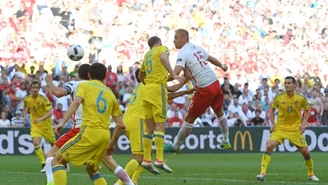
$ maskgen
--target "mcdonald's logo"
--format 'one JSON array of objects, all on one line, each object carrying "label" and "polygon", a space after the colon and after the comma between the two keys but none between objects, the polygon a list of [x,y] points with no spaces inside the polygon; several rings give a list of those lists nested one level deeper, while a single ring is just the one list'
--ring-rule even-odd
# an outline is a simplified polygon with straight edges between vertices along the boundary
[{"label": "mcdonald's logo", "polygon": [[241,141],[241,149],[244,150],[245,150],[246,139],[246,135],[248,138],[249,146],[249,150],[252,151],[253,151],[253,144],[252,137],[249,131],[245,131],[243,134],[241,131],[237,131],[234,138],[234,145],[233,149],[235,152],[238,148],[238,139],[240,135]]}]

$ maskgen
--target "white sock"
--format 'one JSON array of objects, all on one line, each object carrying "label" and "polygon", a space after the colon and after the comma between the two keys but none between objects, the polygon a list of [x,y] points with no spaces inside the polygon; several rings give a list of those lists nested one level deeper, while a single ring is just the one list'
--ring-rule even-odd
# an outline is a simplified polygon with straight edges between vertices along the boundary
[{"label": "white sock", "polygon": [[229,139],[229,127],[227,123],[227,120],[225,115],[224,115],[219,118],[218,119],[218,120],[220,124],[220,128],[223,135],[223,142],[230,142]]},{"label": "white sock", "polygon": [[191,133],[193,126],[193,124],[189,123],[188,124],[185,120],[184,122],[178,133],[176,142],[173,144],[173,148],[176,149],[180,149],[180,147],[183,143],[188,135]]},{"label": "white sock", "polygon": [[55,158],[53,157],[49,157],[46,159],[45,168],[46,171],[45,171],[47,179],[47,183],[52,182],[54,182],[54,179],[52,169],[52,164],[51,164],[53,159]]},{"label": "white sock", "polygon": [[114,171],[114,173],[119,179],[123,181],[125,185],[134,185],[132,181],[128,175],[127,174],[125,170],[120,166],[118,166]]}]

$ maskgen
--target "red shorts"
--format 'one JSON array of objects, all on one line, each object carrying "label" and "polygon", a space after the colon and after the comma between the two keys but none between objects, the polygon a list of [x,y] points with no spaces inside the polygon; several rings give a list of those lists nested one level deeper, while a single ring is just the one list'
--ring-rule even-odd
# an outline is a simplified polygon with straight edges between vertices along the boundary
[{"label": "red shorts", "polygon": [[74,128],[76,127],[73,128],[63,135],[55,142],[55,147],[56,145],[59,149],[60,148],[68,141],[72,138],[79,133],[80,129],[81,128]]},{"label": "red shorts", "polygon": [[199,117],[201,114],[205,113],[205,112],[208,107],[212,107],[212,108],[215,112],[222,109],[223,107],[223,99],[224,101],[223,94],[219,81],[218,80],[206,87],[197,89],[197,91],[193,97],[189,105],[189,108],[188,113],[192,115],[195,118]]}]

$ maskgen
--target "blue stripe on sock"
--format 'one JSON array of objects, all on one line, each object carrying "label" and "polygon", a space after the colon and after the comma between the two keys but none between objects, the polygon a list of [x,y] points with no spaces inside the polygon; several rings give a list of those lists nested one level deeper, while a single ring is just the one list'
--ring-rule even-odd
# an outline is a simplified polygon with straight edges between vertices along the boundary
[{"label": "blue stripe on sock", "polygon": [[154,137],[152,135],[148,135],[144,134],[143,137],[148,139],[152,139]]},{"label": "blue stripe on sock", "polygon": [[53,173],[54,173],[59,170],[65,170],[65,167],[63,166],[56,166],[52,168]]},{"label": "blue stripe on sock", "polygon": [[154,136],[156,137],[163,138],[164,140],[164,135],[155,134]]},{"label": "blue stripe on sock", "polygon": [[264,152],[264,154],[268,155],[272,155],[271,154],[270,152]]},{"label": "blue stripe on sock", "polygon": [[92,176],[90,176],[91,180],[94,181],[100,178],[102,178],[102,175],[99,173],[96,174]]}]

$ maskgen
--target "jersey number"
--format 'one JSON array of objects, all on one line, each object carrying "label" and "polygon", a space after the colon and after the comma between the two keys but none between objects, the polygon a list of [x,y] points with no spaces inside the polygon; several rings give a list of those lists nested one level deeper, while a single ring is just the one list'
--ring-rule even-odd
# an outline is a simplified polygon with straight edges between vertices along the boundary
[{"label": "jersey number", "polygon": [[131,96],[129,102],[129,104],[131,104],[135,102],[136,99],[136,95],[137,96],[135,91],[134,91]]},{"label": "jersey number", "polygon": [[100,91],[100,92],[97,98],[96,103],[97,111],[102,114],[105,113],[105,112],[107,108],[107,103],[106,101],[102,96],[104,92],[105,91]]},{"label": "jersey number", "polygon": [[292,112],[293,108],[292,106],[288,106],[287,108],[287,112],[290,113]]},{"label": "jersey number", "polygon": [[151,55],[147,56],[146,61],[146,73],[149,74],[152,72],[152,60],[150,60],[150,59],[152,55],[150,54]]},{"label": "jersey number", "polygon": [[203,56],[201,51],[198,51],[194,53],[193,56],[196,57],[197,61],[200,63],[201,67],[205,67],[203,66],[207,65],[207,63],[204,57],[205,56]]}]

